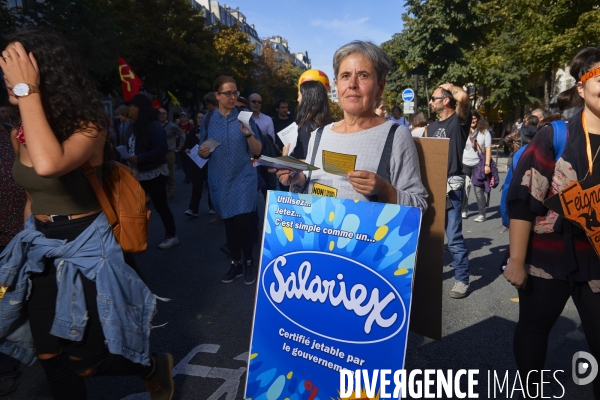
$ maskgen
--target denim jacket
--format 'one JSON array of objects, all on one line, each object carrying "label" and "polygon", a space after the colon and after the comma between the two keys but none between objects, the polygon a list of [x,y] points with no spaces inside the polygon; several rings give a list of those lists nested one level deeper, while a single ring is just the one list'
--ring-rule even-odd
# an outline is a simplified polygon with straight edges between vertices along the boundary
[{"label": "denim jacket", "polygon": [[32,215],[26,222],[24,230],[15,236],[0,256],[0,285],[8,285],[8,289],[0,301],[0,351],[10,355],[26,364],[33,364],[36,354],[24,306],[31,289],[30,274],[44,271],[44,258],[55,258],[56,274],[58,289],[55,318],[50,333],[55,336],[74,341],[82,341],[88,318],[82,283],[78,272],[96,283],[98,311],[109,353],[122,355],[133,362],[149,365],[149,338],[152,318],[156,307],[156,298],[133,270],[124,261],[122,251],[105,216],[102,212],[77,238],[69,243],[65,240],[49,239],[36,229]]}]

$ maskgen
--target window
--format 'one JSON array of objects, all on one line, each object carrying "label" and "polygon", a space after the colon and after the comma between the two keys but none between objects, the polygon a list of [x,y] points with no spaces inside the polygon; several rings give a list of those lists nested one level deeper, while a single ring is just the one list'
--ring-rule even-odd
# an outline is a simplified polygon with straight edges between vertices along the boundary
[{"label": "window", "polygon": [[18,7],[21,8],[23,7],[23,1],[21,0],[9,0],[7,1],[8,5],[8,8]]}]

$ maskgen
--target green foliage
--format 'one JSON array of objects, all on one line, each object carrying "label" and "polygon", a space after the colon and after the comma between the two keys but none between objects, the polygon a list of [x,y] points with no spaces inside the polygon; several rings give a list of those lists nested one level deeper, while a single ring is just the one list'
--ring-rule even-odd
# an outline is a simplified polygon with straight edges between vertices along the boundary
[{"label": "green foliage", "polygon": [[240,30],[240,26],[228,27],[222,26],[219,31],[214,37],[213,41],[218,57],[218,63],[219,69],[222,75],[229,75],[235,78],[239,89],[242,93],[250,84],[251,71],[255,68],[254,57],[252,53],[254,47],[248,40],[248,35]]},{"label": "green foliage", "polygon": [[[402,89],[413,86],[413,73],[420,76],[419,98],[421,111],[424,101],[424,84],[426,79],[430,92],[442,82],[451,82],[461,85],[471,84],[478,88],[477,92],[485,97],[484,106],[489,113],[491,107],[511,116],[516,106],[549,103],[552,69],[565,65],[582,46],[598,46],[600,35],[600,9],[596,0],[450,0],[406,0],[406,12],[403,16],[404,29],[381,46],[392,57],[393,67],[388,79],[384,96],[390,104],[395,104]],[[546,81],[541,91],[545,96],[538,98],[533,96],[532,81]]]},{"label": "green foliage", "polygon": [[344,114],[339,103],[331,101],[331,99],[328,99],[329,103],[331,114],[334,120],[336,121],[340,121],[344,119]]},{"label": "green foliage", "polygon": [[221,74],[232,74],[241,84],[242,89],[249,81],[254,65],[252,46],[238,27],[221,27],[216,34],[205,23],[205,18],[186,0],[56,0],[40,2],[33,0],[23,0],[28,6],[18,10],[7,10],[4,2],[0,1],[0,29],[3,35],[27,25],[46,26],[59,32],[72,41],[83,58],[86,66],[102,92],[120,97],[122,93],[117,64],[117,55],[126,60],[142,80],[147,91],[158,96],[163,104],[170,102],[166,91],[170,91],[186,106],[201,101],[201,97],[211,89],[212,82]]},{"label": "green foliage", "polygon": [[297,85],[299,78],[303,71],[293,65],[290,60],[285,59],[281,61],[272,46],[268,44],[264,46],[262,55],[256,62],[256,69],[254,72],[254,84],[250,93],[255,92],[261,95],[262,99],[262,112],[271,115],[275,115],[275,102],[281,98],[286,98],[289,102],[289,108],[292,113],[297,105],[298,90]]}]

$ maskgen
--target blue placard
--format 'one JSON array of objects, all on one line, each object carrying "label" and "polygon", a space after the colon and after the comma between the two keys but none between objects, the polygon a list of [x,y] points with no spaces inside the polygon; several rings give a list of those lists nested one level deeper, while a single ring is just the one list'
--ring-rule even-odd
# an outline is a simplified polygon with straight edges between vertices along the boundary
[{"label": "blue placard", "polygon": [[410,88],[405,88],[402,93],[402,97],[403,101],[410,102],[414,100],[415,95],[414,90]]},{"label": "blue placard", "polygon": [[402,369],[404,364],[412,290],[412,283],[421,218],[421,209],[413,207],[270,191],[265,216],[262,249],[245,397],[252,400],[287,399],[293,400],[338,399],[340,369]]}]

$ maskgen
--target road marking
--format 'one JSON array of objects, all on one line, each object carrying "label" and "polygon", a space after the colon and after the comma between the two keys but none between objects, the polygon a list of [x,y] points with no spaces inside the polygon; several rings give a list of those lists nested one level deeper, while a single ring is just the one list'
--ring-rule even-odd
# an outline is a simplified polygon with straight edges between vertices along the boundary
[{"label": "road marking", "polygon": [[[221,379],[225,381],[207,400],[217,400],[226,394],[225,400],[235,400],[241,383],[241,378],[246,370],[245,366],[237,369],[223,368],[191,364],[189,363],[198,353],[207,353],[216,354],[221,345],[211,344],[202,344],[192,349],[173,369],[172,376],[181,375],[185,375],[206,378],[214,378]],[[122,400],[150,400],[149,393],[138,393],[123,398]],[[247,362],[249,356],[249,352],[245,352],[234,358],[234,360]]]}]

